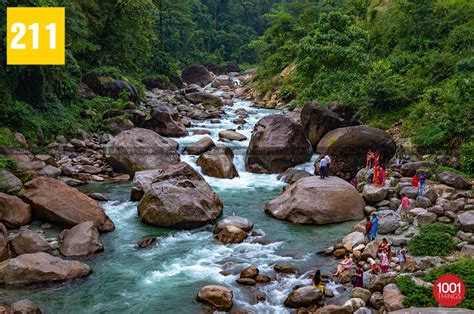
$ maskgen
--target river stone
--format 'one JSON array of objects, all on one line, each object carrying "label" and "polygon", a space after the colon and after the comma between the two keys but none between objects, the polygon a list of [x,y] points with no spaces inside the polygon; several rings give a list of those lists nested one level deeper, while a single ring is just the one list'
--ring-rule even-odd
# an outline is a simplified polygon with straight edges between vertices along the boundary
[{"label": "river stone", "polygon": [[229,147],[217,146],[204,153],[199,157],[197,161],[197,165],[201,167],[203,173],[209,176],[217,178],[231,179],[239,176],[236,168],[233,162],[234,155],[232,151]]},{"label": "river stone", "polygon": [[233,80],[227,75],[220,75],[215,78],[214,79],[212,83],[212,87],[217,88],[222,86],[226,86],[230,87],[233,86]]},{"label": "river stone", "polygon": [[350,126],[352,127],[339,128],[329,132],[319,141],[316,151],[322,155],[327,155],[332,156],[331,171],[342,178],[350,180],[356,176],[358,169],[366,163],[366,154],[369,149],[380,152],[381,156],[380,165],[385,165],[394,155],[396,147],[395,143],[389,134],[379,129],[366,126]]},{"label": "river stone", "polygon": [[138,206],[139,214],[142,221],[148,224],[161,227],[184,229],[190,229],[200,227],[213,222],[221,215],[223,207],[221,200],[204,179],[204,178],[187,163],[182,162],[175,165],[171,165],[167,168],[155,178],[148,191],[146,191]]},{"label": "river stone", "polygon": [[352,245],[352,247],[355,247],[359,245],[360,244],[366,244],[367,242],[367,238],[364,233],[356,231],[357,232],[353,232],[347,235],[342,239],[342,243],[344,244],[348,243]]},{"label": "river stone", "polygon": [[9,194],[13,194],[19,192],[22,187],[22,181],[10,172],[5,169],[0,169],[0,192],[4,192]]},{"label": "river stone", "polygon": [[400,173],[404,176],[411,177],[415,175],[418,169],[428,169],[433,170],[436,166],[437,165],[432,162],[426,161],[420,161],[416,162],[410,162],[402,165],[400,169]]},{"label": "river stone", "polygon": [[11,255],[9,247],[9,236],[8,231],[5,226],[1,223],[0,224],[0,262],[1,262],[10,258],[12,256]]},{"label": "river stone", "polygon": [[68,230],[64,230],[60,235],[59,239],[60,241],[60,245],[59,249],[61,254],[67,257],[71,257],[86,256],[100,252],[102,252],[104,249],[103,245],[100,239],[99,233],[93,222],[90,221],[79,224]]},{"label": "river stone", "polygon": [[400,310],[404,308],[405,308],[403,301],[405,297],[403,295],[400,291],[396,284],[389,284],[384,287],[383,292],[384,305],[389,312]]},{"label": "river stone", "polygon": [[309,160],[313,153],[311,144],[305,136],[302,127],[291,119],[283,115],[276,114],[267,116],[258,121],[254,128],[246,156],[246,167],[249,172],[258,173],[279,173],[284,171],[289,168],[305,162]]},{"label": "river stone", "polygon": [[426,208],[424,209],[431,207],[431,202],[428,198],[420,196],[419,195],[416,199],[416,205],[417,207]]},{"label": "river stone", "polygon": [[210,83],[211,83],[212,79],[212,78],[209,71],[202,65],[197,64],[193,64],[186,67],[182,70],[181,77],[184,83],[188,85],[195,84],[201,86],[199,87],[204,87]]},{"label": "river stone", "polygon": [[159,104],[155,106],[154,105],[148,117],[144,122],[143,126],[148,129],[150,129],[165,137],[183,137],[188,135],[188,132],[185,126],[179,121],[179,117],[178,113],[176,109],[172,108],[168,105],[164,104]]},{"label": "river stone", "polygon": [[244,135],[240,133],[235,131],[236,130],[232,130],[228,129],[230,130],[224,130],[219,132],[219,140],[223,142],[239,141],[243,141],[247,140],[247,137]]},{"label": "river stone", "polygon": [[351,298],[359,298],[363,300],[364,302],[368,302],[371,296],[371,292],[368,290],[363,288],[357,287],[355,288],[353,288],[350,295]]},{"label": "river stone", "polygon": [[297,274],[298,272],[298,270],[296,266],[290,264],[276,263],[277,264],[273,265],[273,269],[277,272],[287,274]]},{"label": "river stone", "polygon": [[290,185],[303,178],[312,176],[312,174],[304,170],[302,170],[294,168],[289,168],[283,173],[278,176],[278,180],[281,180],[286,183]]},{"label": "river stone", "polygon": [[228,216],[218,221],[218,222],[214,228],[213,232],[216,234],[220,232],[225,226],[233,226],[248,232],[253,229],[254,224],[248,219],[246,218],[235,216]]},{"label": "river stone", "polygon": [[468,211],[458,215],[455,222],[456,225],[466,232],[474,232],[474,211]]},{"label": "river stone", "polygon": [[360,298],[352,298],[344,303],[343,307],[348,309],[353,313],[354,313],[361,308],[365,307],[366,302]]},{"label": "river stone", "polygon": [[393,233],[399,228],[400,224],[400,220],[398,217],[389,215],[382,218],[379,221],[378,233],[383,234],[381,235]]},{"label": "river stone", "polygon": [[0,263],[0,284],[8,286],[20,286],[68,281],[74,279],[84,277],[91,273],[91,268],[86,264],[76,261],[63,260],[46,253],[40,252],[41,253],[23,254],[15,258],[10,259]]},{"label": "river stone", "polygon": [[21,231],[13,237],[10,241],[10,246],[16,255],[31,253],[43,252],[51,254],[54,252],[50,244],[45,240],[43,236],[39,234],[28,229],[26,229]]},{"label": "river stone", "polygon": [[211,94],[207,92],[193,92],[195,93],[190,93],[185,95],[185,98],[189,101],[194,104],[210,104],[218,106],[222,106],[224,104],[223,103],[222,99],[218,96]]},{"label": "river stone", "polygon": [[228,288],[223,286],[214,285],[210,285],[202,288],[199,292],[197,296],[197,301],[210,305],[214,310],[219,311],[230,311],[233,305],[233,294],[232,290]]},{"label": "river stone", "polygon": [[131,197],[131,201],[140,201],[143,196],[150,188],[152,183],[164,172],[161,168],[156,170],[149,170],[139,171],[135,173],[134,179],[132,185]]},{"label": "river stone", "polygon": [[256,267],[254,266],[250,266],[242,270],[240,274],[240,278],[252,278],[252,279],[256,278],[259,274],[259,269]]},{"label": "river stone", "polygon": [[265,205],[265,212],[279,219],[286,220],[299,224],[316,224],[320,225],[360,219],[364,216],[364,209],[365,203],[363,199],[350,183],[336,177],[332,177],[324,180],[314,176],[301,179],[292,185],[282,194]]},{"label": "river stone", "polygon": [[301,111],[301,123],[304,130],[305,134],[315,149],[320,140],[326,133],[330,131],[344,126],[344,120],[332,111],[326,108],[321,106],[317,103],[313,102],[306,102]]},{"label": "river stone", "polygon": [[270,282],[271,280],[271,278],[269,276],[265,275],[257,275],[255,279],[257,283],[265,284]]},{"label": "river stone", "polygon": [[217,238],[221,243],[226,244],[242,243],[248,236],[246,232],[241,229],[234,226],[228,225],[222,228],[218,234],[217,232]]},{"label": "river stone", "polygon": [[108,232],[113,231],[115,227],[113,223],[96,201],[86,195],[56,179],[41,177],[25,183],[26,190],[23,192],[21,197],[31,205],[34,215],[40,219],[47,222],[56,223],[70,227],[86,221],[93,221],[100,232]]},{"label": "river stone", "polygon": [[370,242],[366,245],[366,246],[363,251],[360,259],[362,260],[366,260],[369,258],[375,259],[377,255],[378,248],[381,242],[377,240],[375,240]]},{"label": "river stone", "polygon": [[135,128],[131,130],[123,131],[107,144],[105,150],[106,159],[116,172],[126,173],[133,176],[135,172],[144,170],[159,169],[165,168],[169,165],[178,163],[180,159],[178,151],[178,144],[174,140],[163,137],[154,131],[140,128]]},{"label": "river stone", "polygon": [[333,304],[329,304],[321,308],[316,311],[316,314],[350,314],[352,313],[349,308],[345,308],[341,306]]},{"label": "river stone", "polygon": [[425,213],[423,213],[417,216],[417,220],[418,226],[420,226],[424,224],[436,222],[437,218],[437,216],[435,213],[427,212]]},{"label": "river stone", "polygon": [[17,314],[42,314],[43,312],[38,306],[31,301],[27,299],[21,299],[23,300],[18,300],[14,302],[10,305],[11,309],[11,312]]},{"label": "river stone", "polygon": [[25,203],[18,197],[2,193],[0,193],[0,222],[4,223],[7,227],[16,228],[29,224],[32,218],[32,213],[30,205]]},{"label": "river stone", "polygon": [[400,194],[401,195],[405,194],[408,198],[412,199],[416,199],[418,196],[419,195],[418,188],[414,187],[410,185],[411,186],[406,186],[401,189]]},{"label": "river stone", "polygon": [[312,286],[306,286],[294,290],[290,293],[284,302],[285,307],[294,308],[307,307],[313,305],[317,305],[320,300],[322,299],[323,295],[319,289]]},{"label": "river stone", "polygon": [[378,187],[371,185],[365,185],[363,191],[363,195],[364,199],[370,202],[374,203],[379,202],[385,199],[388,194],[389,190],[388,188],[382,187]]},{"label": "river stone", "polygon": [[255,279],[249,278],[239,278],[236,282],[242,285],[247,286],[255,286],[257,282],[256,281]]},{"label": "river stone", "polygon": [[467,179],[460,175],[450,172],[446,171],[441,173],[437,174],[437,180],[449,186],[451,186],[458,189],[470,189],[471,185]]},{"label": "river stone", "polygon": [[384,305],[383,301],[383,297],[382,293],[377,291],[378,292],[374,292],[370,297],[369,301],[369,305],[378,310],[379,309]]},{"label": "river stone", "polygon": [[211,138],[206,136],[195,143],[186,147],[185,150],[188,154],[193,155],[200,155],[204,153],[214,147],[215,147],[215,144]]}]

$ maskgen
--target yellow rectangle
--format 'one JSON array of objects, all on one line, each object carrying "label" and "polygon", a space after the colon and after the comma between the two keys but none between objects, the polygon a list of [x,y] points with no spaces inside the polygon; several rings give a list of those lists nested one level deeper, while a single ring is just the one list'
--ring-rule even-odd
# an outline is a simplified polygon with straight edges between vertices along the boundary
[{"label": "yellow rectangle", "polygon": [[22,7],[7,7],[7,65],[65,65],[65,7],[36,7],[32,8]]}]

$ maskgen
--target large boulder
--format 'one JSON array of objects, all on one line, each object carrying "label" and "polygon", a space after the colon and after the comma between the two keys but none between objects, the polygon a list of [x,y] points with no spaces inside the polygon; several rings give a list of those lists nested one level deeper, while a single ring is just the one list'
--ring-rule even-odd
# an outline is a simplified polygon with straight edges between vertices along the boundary
[{"label": "large boulder", "polygon": [[8,231],[4,225],[0,223],[0,262],[9,259],[11,255],[9,247],[9,236]]},{"label": "large boulder", "polygon": [[178,149],[178,145],[174,140],[168,139],[151,130],[139,128],[123,131],[107,144],[105,152],[107,160],[115,171],[126,173],[133,176],[135,172],[143,170],[157,169],[164,168],[171,164],[177,164],[180,160]]},{"label": "large boulder", "polygon": [[342,243],[344,244],[348,243],[352,245],[352,247],[356,247],[360,244],[366,244],[368,240],[364,233],[357,231],[356,231],[347,235],[342,239]]},{"label": "large boulder", "polygon": [[163,136],[168,137],[183,137],[188,135],[188,132],[186,128],[182,123],[178,121],[178,112],[174,109],[169,106],[164,104],[159,104],[161,105],[154,106],[150,113],[150,114],[144,122],[144,127],[152,130]]},{"label": "large boulder", "polygon": [[406,308],[405,307],[403,303],[405,297],[403,295],[397,286],[397,285],[392,283],[387,285],[383,288],[383,296],[384,302],[386,309],[390,312],[400,310],[404,308]]},{"label": "large boulder", "polygon": [[360,287],[356,287],[352,289],[350,296],[352,298],[359,298],[363,300],[363,301],[367,303],[370,299],[371,295],[372,295],[370,291],[366,289]]},{"label": "large boulder", "polygon": [[219,140],[223,142],[242,141],[248,140],[246,139],[248,138],[244,135],[234,130],[224,130],[219,132]]},{"label": "large boulder", "polygon": [[447,171],[437,174],[437,178],[440,182],[458,189],[470,189],[471,185],[467,179],[460,175],[450,172]]},{"label": "large boulder", "polygon": [[135,173],[134,179],[132,185],[131,197],[131,201],[140,201],[143,196],[150,188],[153,182],[163,173],[163,169],[158,169],[154,170],[149,170],[139,171]]},{"label": "large boulder", "polygon": [[301,112],[301,123],[305,133],[314,148],[316,148],[318,143],[324,135],[330,131],[344,126],[344,120],[332,111],[326,108],[322,107],[318,104],[313,102],[309,102],[303,105]]},{"label": "large boulder", "polygon": [[474,211],[468,211],[458,215],[455,222],[456,225],[466,232],[470,232],[474,233]]},{"label": "large boulder", "polygon": [[379,129],[366,126],[353,126],[336,129],[329,132],[319,141],[316,151],[322,155],[327,155],[332,156],[331,171],[342,178],[349,179],[355,177],[359,168],[365,165],[366,161],[366,154],[369,149],[380,152],[380,164],[385,165],[393,157],[396,148],[395,143],[389,134]]},{"label": "large boulder", "polygon": [[212,80],[212,78],[209,72],[203,65],[194,64],[186,67],[182,70],[181,77],[183,82],[189,85],[192,84],[196,84],[202,87],[203,87],[209,84]]},{"label": "large boulder", "polygon": [[230,225],[226,225],[228,226],[224,226],[217,234],[216,237],[221,243],[226,244],[237,243],[241,243],[248,237],[247,233],[243,230],[235,226]]},{"label": "large boulder", "polygon": [[126,81],[120,79],[116,79],[108,76],[101,76],[90,73],[85,76],[84,80],[87,85],[95,94],[106,97],[117,99],[119,98],[122,92],[128,92],[133,100],[136,101],[139,99],[139,90],[132,84]]},{"label": "large boulder", "polygon": [[226,287],[222,286],[213,285],[209,285],[202,288],[198,293],[197,297],[197,301],[204,303],[212,307],[213,310],[220,311],[230,311],[233,305],[233,294],[232,290]]},{"label": "large boulder", "polygon": [[371,185],[365,185],[363,189],[363,198],[369,202],[375,203],[383,200],[387,197],[389,190],[388,188],[384,187],[379,187]]},{"label": "large boulder", "polygon": [[417,162],[411,162],[403,164],[400,169],[400,173],[404,176],[411,177],[415,175],[418,169],[433,169],[437,166],[433,162],[425,161],[419,161]]},{"label": "large boulder", "polygon": [[222,99],[218,96],[205,92],[196,92],[192,93],[185,94],[185,98],[190,102],[194,104],[210,104],[218,106],[222,106],[224,104],[223,103]]},{"label": "large boulder", "polygon": [[361,255],[360,259],[362,260],[366,260],[369,258],[376,259],[377,255],[378,248],[381,242],[377,240],[375,240],[370,242],[369,242],[364,249]]},{"label": "large boulder", "polygon": [[383,217],[379,220],[378,233],[382,234],[389,234],[394,232],[399,228],[400,224],[400,218],[397,216],[392,215],[388,215],[388,216]]},{"label": "large boulder", "polygon": [[290,293],[286,299],[285,298],[284,304],[286,307],[293,308],[307,307],[313,305],[317,305],[321,299],[322,299],[323,295],[319,289],[315,287],[311,286],[306,286],[294,290]]},{"label": "large boulder", "polygon": [[42,220],[70,227],[86,221],[93,221],[100,232],[106,232],[113,231],[115,227],[113,223],[96,201],[86,195],[58,180],[50,178],[40,177],[24,184],[26,189],[22,192],[21,197],[32,206],[34,215]]},{"label": "large boulder", "polygon": [[159,76],[153,76],[151,77],[147,77],[142,80],[142,82],[148,90],[152,91],[153,89],[157,88],[163,90],[172,90],[177,86],[173,86],[173,85],[169,80]]},{"label": "large boulder", "polygon": [[266,204],[265,211],[276,218],[289,221],[300,224],[327,224],[359,219],[364,216],[364,210],[365,203],[363,199],[355,189],[348,183],[341,179],[334,177],[322,180],[317,177],[308,177],[300,180],[293,184],[281,195]]},{"label": "large boulder", "polygon": [[307,161],[311,158],[313,151],[310,143],[305,136],[302,127],[291,119],[283,115],[279,115],[275,114],[264,117],[255,125],[250,143],[247,150],[246,161],[246,166],[248,171],[256,173],[277,173],[282,172],[289,168]]},{"label": "large boulder", "polygon": [[227,75],[220,75],[215,78],[214,79],[212,83],[212,87],[217,88],[224,86],[232,87],[234,84],[232,78],[231,78]]},{"label": "large boulder", "polygon": [[87,256],[93,254],[104,251],[103,245],[100,239],[99,233],[93,222],[89,221],[90,222],[84,222],[75,226],[71,229],[65,230],[60,234],[60,245],[59,249],[61,254],[67,257]]},{"label": "large boulder", "polygon": [[277,177],[279,181],[280,180],[290,185],[303,178],[312,176],[312,174],[304,170],[302,170],[294,168],[289,168],[284,172]]},{"label": "large boulder", "polygon": [[28,229],[21,231],[10,240],[10,246],[15,254],[18,255],[30,253],[34,253],[43,252],[51,254],[53,253],[53,250],[49,243],[45,240],[43,236],[39,234]]},{"label": "large boulder", "polygon": [[46,253],[40,252],[41,253],[24,254],[0,263],[0,284],[7,286],[20,286],[51,283],[69,281],[78,278],[85,277],[91,273],[91,268],[86,264],[76,261],[63,260]]},{"label": "large boulder", "polygon": [[139,215],[142,221],[149,224],[162,227],[190,229],[203,226],[216,220],[222,213],[223,205],[220,199],[201,175],[186,163],[182,162],[175,165],[171,165],[165,169],[156,177],[151,185],[142,198],[138,206]]},{"label": "large boulder", "polygon": [[20,191],[22,187],[22,183],[20,179],[18,178],[10,172],[4,169],[0,169],[0,192],[3,192],[11,194],[16,193]]},{"label": "large boulder", "polygon": [[2,193],[0,193],[0,221],[9,227],[16,228],[29,224],[32,218],[32,213],[30,205],[25,203],[18,197]]},{"label": "large boulder", "polygon": [[200,155],[214,147],[215,147],[215,144],[211,138],[206,136],[195,143],[188,146],[185,149],[186,152],[191,155]]},{"label": "large boulder", "polygon": [[213,177],[220,178],[224,178],[231,179],[239,176],[236,168],[233,163],[234,155],[231,148],[222,146],[217,146],[208,151],[204,153],[198,158],[197,163],[201,168],[204,174]]}]

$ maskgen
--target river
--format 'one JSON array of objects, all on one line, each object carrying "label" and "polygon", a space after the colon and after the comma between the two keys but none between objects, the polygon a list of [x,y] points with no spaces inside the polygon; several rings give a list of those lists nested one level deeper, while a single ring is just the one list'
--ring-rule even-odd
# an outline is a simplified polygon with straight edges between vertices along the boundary
[{"label": "river", "polygon": [[[245,149],[248,145],[248,141],[227,143],[235,152],[234,162],[241,177],[231,179],[218,179],[204,176],[206,180],[220,196],[224,204],[224,216],[236,215],[248,218],[255,223],[254,229],[261,235],[250,237],[242,244],[222,245],[215,241],[210,227],[189,231],[178,231],[153,227],[141,223],[137,215],[137,203],[129,201],[131,184],[90,184],[81,189],[86,192],[101,192],[108,196],[111,201],[100,203],[116,226],[116,231],[101,236],[105,248],[104,252],[94,257],[82,260],[94,268],[94,273],[86,279],[67,284],[37,288],[0,290],[7,303],[25,297],[36,303],[47,313],[199,313],[204,307],[194,299],[201,286],[215,284],[230,286],[234,292],[234,308],[246,310],[253,313],[290,313],[282,304],[294,285],[310,284],[309,273],[317,268],[328,273],[334,269],[335,262],[328,258],[315,254],[320,250],[331,245],[346,234],[354,223],[347,223],[325,226],[300,226],[277,220],[266,215],[263,210],[265,204],[281,192],[283,185],[275,175],[253,174],[245,171]],[[234,107],[224,107],[226,114],[219,123],[201,122],[188,130],[207,129],[217,144],[219,130],[237,127],[231,121],[237,117],[235,110],[245,108],[250,114],[248,122],[240,132],[250,138],[254,124],[264,116],[277,112],[272,110],[252,108],[252,102],[234,99]],[[236,282],[239,271],[250,265],[258,266],[260,272],[275,278],[270,284],[253,287],[240,286]],[[272,265],[277,262],[290,263],[299,267],[303,275],[282,276],[272,271]],[[158,236],[156,247],[141,250],[136,247],[137,241],[146,236]],[[205,135],[193,135],[178,140],[181,150],[187,145],[195,142]],[[197,157],[182,154],[182,159],[200,171],[196,163]],[[255,291],[261,291],[267,295],[267,301],[256,303]],[[46,237],[58,236],[59,229],[47,229]],[[298,167],[312,172],[314,155],[312,161]]]}]

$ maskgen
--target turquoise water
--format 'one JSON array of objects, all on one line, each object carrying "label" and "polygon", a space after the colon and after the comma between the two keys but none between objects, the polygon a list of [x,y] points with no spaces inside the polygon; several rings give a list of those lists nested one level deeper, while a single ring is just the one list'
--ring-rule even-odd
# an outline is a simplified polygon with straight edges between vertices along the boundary
[{"label": "turquoise water", "polygon": [[[336,263],[330,259],[315,254],[320,250],[331,245],[345,235],[355,223],[348,223],[326,226],[298,226],[271,218],[263,212],[264,204],[278,195],[284,185],[273,175],[252,174],[245,171],[244,154],[249,140],[239,143],[225,144],[232,147],[235,153],[234,163],[241,176],[232,180],[204,177],[218,194],[224,203],[224,216],[236,215],[246,217],[255,223],[254,229],[261,235],[247,239],[244,243],[233,245],[221,245],[214,240],[210,227],[189,231],[180,231],[156,228],[140,223],[137,214],[137,203],[129,202],[130,184],[115,185],[105,184],[93,184],[82,188],[84,192],[101,192],[109,196],[110,201],[101,204],[117,227],[115,231],[101,236],[105,249],[103,253],[82,261],[92,266],[94,273],[86,279],[67,284],[33,289],[0,290],[7,303],[22,298],[28,298],[35,302],[47,313],[196,313],[202,311],[203,306],[194,299],[201,286],[209,284],[219,284],[231,287],[234,292],[234,307],[256,313],[290,313],[282,304],[294,285],[310,284],[307,272],[319,268],[326,272],[332,271]],[[211,130],[211,136],[217,143],[219,130],[235,127],[230,121],[236,117],[235,110],[241,107],[253,112],[242,132],[250,138],[254,123],[264,116],[275,111],[255,109],[250,107],[253,103],[237,100],[233,108],[226,108],[227,114],[219,124],[199,123],[195,128],[205,128]],[[274,279],[270,284],[253,287],[238,286],[235,282],[240,271],[250,265],[258,266],[262,274],[270,275]],[[281,276],[273,272],[272,265],[277,262],[289,263],[299,266],[302,276]],[[159,237],[157,246],[141,250],[136,247],[137,241],[148,236]],[[204,136],[196,135],[177,140],[182,148]],[[255,291],[262,291],[268,296],[266,302],[256,304]],[[196,163],[196,157],[183,155],[182,159],[200,171]],[[314,155],[312,161],[298,167],[312,172]],[[56,236],[61,230],[47,230],[47,237]]]}]

